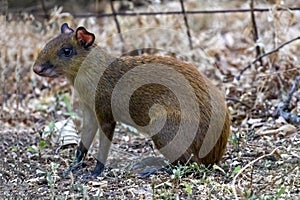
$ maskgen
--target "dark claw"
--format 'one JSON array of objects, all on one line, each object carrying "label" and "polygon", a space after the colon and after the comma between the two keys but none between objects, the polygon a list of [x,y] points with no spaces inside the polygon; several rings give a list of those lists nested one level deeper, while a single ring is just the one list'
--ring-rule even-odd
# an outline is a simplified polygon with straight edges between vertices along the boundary
[{"label": "dark claw", "polygon": [[81,144],[80,142],[80,145],[77,150],[76,152],[75,159],[72,163],[69,168],[63,171],[63,176],[66,177],[70,172],[75,173],[77,172],[86,166],[83,162],[83,160],[87,152],[87,151]]},{"label": "dark claw", "polygon": [[72,163],[69,167],[69,168],[63,171],[63,176],[67,176],[70,172],[75,173],[82,169],[84,167],[82,162],[77,163],[76,161],[76,163]]},{"label": "dark claw", "polygon": [[104,164],[99,161],[97,161],[96,168],[95,166],[94,170],[87,174],[83,174],[81,177],[82,180],[91,180],[96,178],[99,177],[104,170],[105,168]]},{"label": "dark claw", "polygon": [[103,163],[97,160],[97,162],[96,166],[92,172],[91,172],[93,176],[100,176],[103,171],[104,171],[105,167]]},{"label": "dark claw", "polygon": [[69,168],[63,171],[63,176],[66,177],[71,171],[74,175],[75,174],[85,167],[87,167],[85,166],[87,165],[82,162],[73,162],[69,167]]}]

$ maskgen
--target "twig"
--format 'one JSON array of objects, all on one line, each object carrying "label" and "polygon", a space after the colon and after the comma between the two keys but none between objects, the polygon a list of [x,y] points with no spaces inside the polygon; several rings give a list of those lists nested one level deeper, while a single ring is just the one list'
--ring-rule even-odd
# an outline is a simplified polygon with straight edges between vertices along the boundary
[{"label": "twig", "polygon": [[272,179],[272,181],[270,185],[268,184],[266,184],[260,187],[260,191],[264,191],[268,186],[271,187],[273,187],[278,180],[282,179],[282,177],[287,177],[292,174],[293,174],[293,171],[297,171],[299,169],[296,169],[300,167],[296,166],[295,168],[292,167],[291,169],[284,173],[280,176],[274,179]]},{"label": "twig", "polygon": [[291,101],[292,97],[295,92],[298,85],[300,81],[300,76],[297,76],[288,94],[288,96],[286,100],[284,101],[282,105],[278,106],[278,107],[273,115],[275,117],[281,116],[286,120],[292,121],[292,122],[296,123],[300,123],[300,117],[296,115],[286,111],[288,108]]},{"label": "twig", "polygon": [[43,10],[47,20],[48,18],[49,20],[49,17],[46,6],[44,0],[40,0],[42,7]]},{"label": "twig", "polygon": [[[182,11],[162,11],[160,12],[118,12],[117,15],[120,16],[140,16],[159,15],[178,15],[182,14]],[[251,9],[228,9],[226,10],[202,10],[186,11],[186,14],[206,14],[225,13],[240,13],[251,12]],[[85,18],[94,17],[98,18],[107,17],[111,17],[115,15],[112,13],[100,13],[102,14],[96,13],[82,13],[80,14],[74,14],[72,15],[76,18]],[[277,8],[276,11],[299,11],[300,7],[294,7],[292,8]],[[268,8],[256,8],[252,10],[255,12],[268,12],[271,10]],[[36,13],[35,15],[41,17],[45,17],[45,14],[40,13]],[[19,10],[16,11],[11,11],[15,13],[13,14],[18,14]]]},{"label": "twig", "polygon": [[3,115],[4,111],[3,113],[4,108],[5,98],[5,87],[4,80],[3,82],[1,78],[0,81],[0,90],[2,90],[2,94],[0,96],[0,122],[2,122],[4,117]]},{"label": "twig", "polygon": [[[253,30],[253,39],[256,45],[256,57],[259,57],[261,54],[261,50],[259,45],[257,45],[257,41],[259,40],[257,28],[255,17],[254,10],[254,0],[251,0],[250,3],[251,14],[251,18]],[[260,65],[263,65],[263,62],[261,57],[258,61],[260,62]]]},{"label": "twig", "polygon": [[253,107],[251,107],[245,103],[238,99],[234,97],[226,97],[226,100],[228,100],[236,102],[241,104],[247,108],[247,109],[251,109]]},{"label": "twig", "polygon": [[1,20],[1,23],[5,23],[5,25],[6,25],[8,17],[8,0],[1,0],[0,3],[0,15],[4,16],[5,18],[3,22]]},{"label": "twig", "polygon": [[117,30],[120,37],[121,42],[124,43],[124,41],[121,31],[120,25],[117,18],[117,14],[114,7],[113,1],[111,0],[110,3],[111,8],[115,23],[116,23]]},{"label": "twig", "polygon": [[271,153],[263,155],[253,160],[247,164],[241,169],[238,172],[234,177],[232,183],[231,188],[232,186],[233,193],[235,197],[236,200],[238,200],[239,199],[237,194],[235,184],[236,186],[236,181],[238,177],[239,176],[241,175],[243,171],[245,171],[248,167],[252,165],[256,162],[266,157],[270,156],[274,154],[278,148],[275,148]]},{"label": "twig", "polygon": [[251,65],[255,64],[256,62],[265,57],[270,55],[271,54],[272,54],[279,51],[280,49],[289,44],[295,41],[300,39],[300,36],[297,37],[282,44],[278,47],[277,48],[262,55],[261,55],[254,60],[243,69],[242,69],[237,77],[236,75],[236,79],[239,80],[240,80],[241,77],[244,72],[251,67]]},{"label": "twig", "polygon": [[190,30],[187,18],[187,15],[185,9],[183,0],[180,0],[181,5],[182,13],[184,17],[185,27],[186,25],[187,30],[187,34],[189,41],[190,48],[192,51],[193,47],[192,42],[190,31]]}]

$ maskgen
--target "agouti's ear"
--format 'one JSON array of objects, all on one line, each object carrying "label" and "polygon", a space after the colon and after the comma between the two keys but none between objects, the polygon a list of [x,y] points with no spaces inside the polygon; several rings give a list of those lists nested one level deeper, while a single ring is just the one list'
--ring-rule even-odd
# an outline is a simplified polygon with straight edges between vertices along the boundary
[{"label": "agouti's ear", "polygon": [[69,27],[67,23],[63,23],[65,24],[62,24],[61,29],[61,33],[72,33],[75,31],[73,29]]},{"label": "agouti's ear", "polygon": [[95,39],[95,35],[94,34],[89,32],[83,27],[79,27],[78,29],[77,27],[76,34],[76,38],[80,45],[81,45],[85,48],[87,48],[93,44]]}]

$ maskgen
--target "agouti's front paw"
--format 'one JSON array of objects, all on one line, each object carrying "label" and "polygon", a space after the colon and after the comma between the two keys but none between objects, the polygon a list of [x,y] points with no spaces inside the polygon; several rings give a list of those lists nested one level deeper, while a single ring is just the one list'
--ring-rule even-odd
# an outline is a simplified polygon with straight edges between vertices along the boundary
[{"label": "agouti's front paw", "polygon": [[88,180],[93,179],[99,177],[104,170],[105,168],[104,164],[99,161],[97,161],[96,168],[95,166],[94,170],[87,174],[83,174],[81,177],[81,179]]},{"label": "agouti's front paw", "polygon": [[86,166],[82,161],[80,162],[76,162],[78,161],[74,162],[68,167],[68,168],[63,171],[63,176],[66,177],[71,171],[74,175],[75,174],[80,171],[80,170]]},{"label": "agouti's front paw", "polygon": [[103,163],[97,160],[97,161],[96,165],[94,169],[91,173],[92,175],[96,177],[102,175],[100,174],[104,171],[105,167]]},{"label": "agouti's front paw", "polygon": [[82,152],[81,150],[77,149],[74,161],[72,163],[69,167],[69,168],[63,171],[63,176],[65,177],[71,172],[75,174],[75,173],[79,171],[86,166],[83,162],[83,160],[86,154],[86,152]]}]

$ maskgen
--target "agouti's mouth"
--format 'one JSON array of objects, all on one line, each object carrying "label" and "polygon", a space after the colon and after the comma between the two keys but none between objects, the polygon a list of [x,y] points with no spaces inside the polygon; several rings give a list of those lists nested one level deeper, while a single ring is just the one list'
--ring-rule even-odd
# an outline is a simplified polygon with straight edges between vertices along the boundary
[{"label": "agouti's mouth", "polygon": [[33,71],[37,74],[41,76],[55,78],[56,76],[57,78],[59,74],[56,71],[54,67],[50,62],[47,62],[42,64],[38,65],[40,64],[35,64],[33,67]]}]

